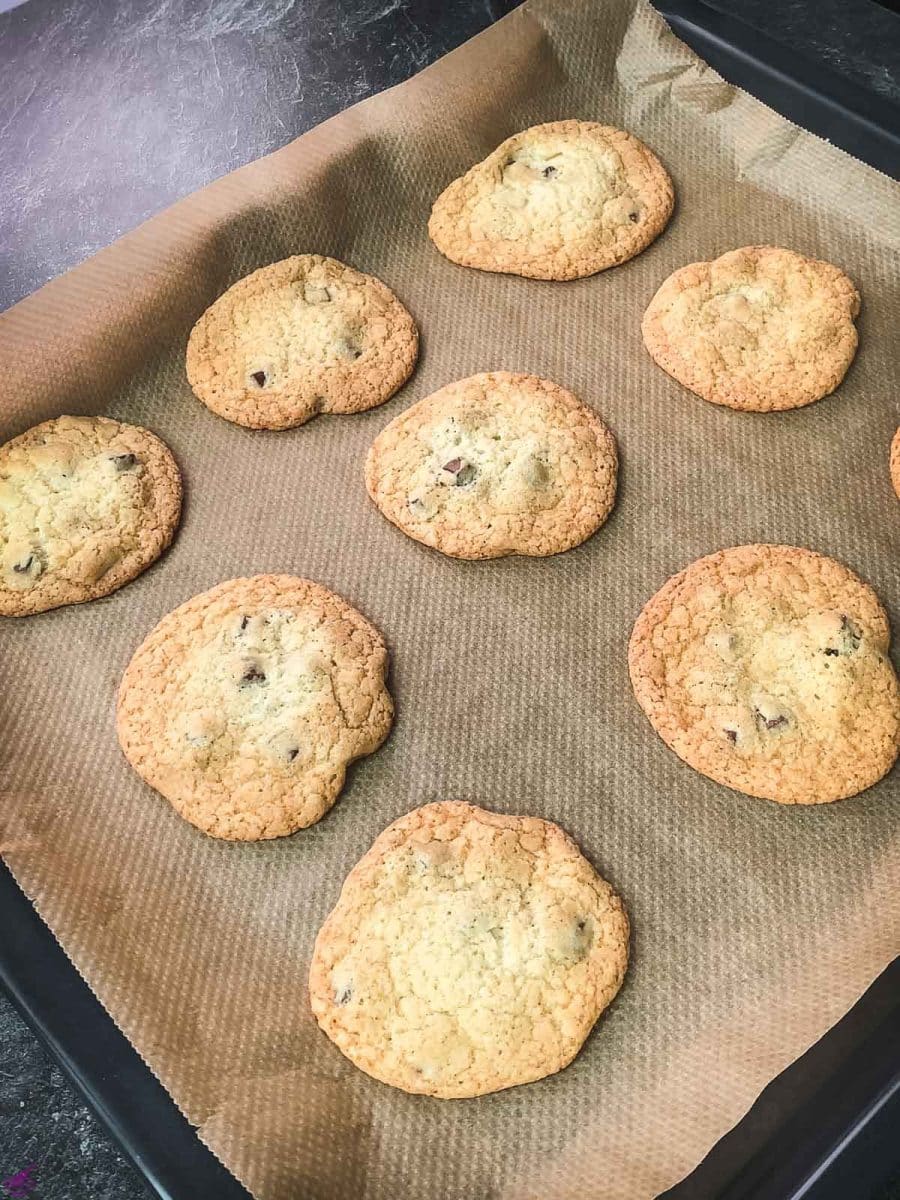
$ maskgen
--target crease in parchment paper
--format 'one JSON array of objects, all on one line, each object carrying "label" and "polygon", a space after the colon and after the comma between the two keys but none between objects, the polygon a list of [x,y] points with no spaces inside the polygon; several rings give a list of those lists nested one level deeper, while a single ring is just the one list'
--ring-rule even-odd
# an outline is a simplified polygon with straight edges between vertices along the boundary
[{"label": "crease in parchment paper", "polygon": [[[888,445],[898,422],[896,255],[900,230],[898,185],[784,119],[721,79],[681,44],[643,0],[534,0],[409,82],[343,113],[281,150],[193,194],[0,317],[0,438],[63,412],[103,413],[149,426],[170,444],[186,476],[185,518],[171,550],[140,578],[105,600],[3,624],[0,660],[0,848],[11,870],[92,990],[214,1154],[261,1200],[526,1200],[642,1200],[675,1184],[744,1113],[765,1084],[839,1019],[900,947],[896,772],[862,796],[830,806],[792,810],[729,792],[684,766],[656,737],[630,694],[625,649],[636,613],[668,576],[714,548],[759,540],[806,545],[844,561],[875,587],[897,625],[900,518],[887,473]],[[357,1071],[316,1028],[305,993],[312,943],[349,870],[388,823],[416,805],[451,797],[558,821],[625,898],[635,934],[625,986],[569,1069],[536,1084],[468,1101],[443,1102],[390,1089]],[[240,846],[203,837],[139,780],[118,751],[114,726],[115,688],[132,653],[165,612],[223,579],[271,570],[312,578],[344,595],[384,633],[390,652],[396,726],[379,752],[354,765],[338,803],[320,823],[286,840]],[[362,466],[371,440],[404,408],[452,380],[490,368],[537,372],[576,392],[615,432],[621,456],[619,499],[605,527],[578,549],[550,559],[457,563],[417,545],[383,520],[364,492]],[[422,333],[422,359],[408,386],[382,408],[281,433],[251,432],[218,419],[190,394],[183,355],[192,321],[232,281],[265,262],[304,251],[334,255],[385,280],[414,314]],[[630,128],[658,153],[676,181],[677,210],[667,231],[637,259],[592,278],[562,285],[466,270],[440,257],[426,237],[431,202],[449,182],[518,128],[575,116]],[[840,264],[861,289],[860,354],[837,393],[805,410],[765,416],[733,412],[700,402],[653,365],[640,342],[640,315],[662,280],[678,266],[756,242],[780,244]]]}]

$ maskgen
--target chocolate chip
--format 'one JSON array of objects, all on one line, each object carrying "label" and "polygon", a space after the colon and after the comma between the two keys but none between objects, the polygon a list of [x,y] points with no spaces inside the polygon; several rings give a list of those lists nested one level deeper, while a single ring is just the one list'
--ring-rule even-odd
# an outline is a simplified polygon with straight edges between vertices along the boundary
[{"label": "chocolate chip", "polygon": [[350,1002],[353,994],[352,986],[348,984],[342,987],[335,992],[335,1003],[338,1005],[343,1006]]},{"label": "chocolate chip", "polygon": [[824,654],[828,656],[850,655],[858,650],[862,637],[862,632],[846,615],[842,615],[839,637],[840,646],[829,646],[824,649]]},{"label": "chocolate chip", "polygon": [[250,618],[246,615],[242,615],[240,619],[239,632],[244,632],[248,626]]},{"label": "chocolate chip", "polygon": [[771,730],[788,725],[788,718],[783,713],[773,717],[767,717],[758,709],[754,710],[757,721],[767,730]]},{"label": "chocolate chip", "polygon": [[557,173],[557,168],[551,165],[547,165],[542,172],[544,178],[547,179],[554,177]]},{"label": "chocolate chip", "polygon": [[125,453],[112,456],[112,461],[117,472],[124,472],[129,470],[137,464],[137,457],[132,453]]},{"label": "chocolate chip", "polygon": [[576,928],[579,933],[583,932],[586,926],[586,919],[580,919],[576,924]]},{"label": "chocolate chip", "polygon": [[293,762],[297,757],[299,753],[299,747],[290,747],[286,753],[286,757],[288,762]]},{"label": "chocolate chip", "polygon": [[467,485],[473,481],[477,473],[476,467],[463,458],[457,457],[444,464],[441,469],[440,482],[461,487]]},{"label": "chocolate chip", "polygon": [[842,615],[841,622],[842,632],[846,643],[850,652],[854,651],[858,648],[862,638],[862,634],[858,627],[845,615]]},{"label": "chocolate chip", "polygon": [[266,678],[265,673],[259,665],[255,663],[249,663],[241,677],[240,684],[242,687],[249,684],[265,682]]},{"label": "chocolate chip", "polygon": [[313,285],[306,285],[304,292],[304,297],[307,302],[312,304],[325,303],[330,301],[332,297],[329,291],[326,287]]},{"label": "chocolate chip", "polygon": [[46,558],[39,549],[33,549],[11,564],[12,570],[15,574],[33,581],[40,577],[46,567]]},{"label": "chocolate chip", "polygon": [[733,745],[736,744],[738,735],[736,730],[729,728],[725,728],[724,731],[726,737]]},{"label": "chocolate chip", "polygon": [[634,211],[628,214],[628,218],[630,222],[635,223],[639,222],[639,214]]},{"label": "chocolate chip", "polygon": [[549,470],[547,465],[542,459],[532,455],[526,461],[523,468],[523,475],[526,483],[530,486],[536,488],[544,487],[549,481]]},{"label": "chocolate chip", "polygon": [[260,370],[251,374],[251,377],[260,388],[264,387],[267,381],[266,371]]}]

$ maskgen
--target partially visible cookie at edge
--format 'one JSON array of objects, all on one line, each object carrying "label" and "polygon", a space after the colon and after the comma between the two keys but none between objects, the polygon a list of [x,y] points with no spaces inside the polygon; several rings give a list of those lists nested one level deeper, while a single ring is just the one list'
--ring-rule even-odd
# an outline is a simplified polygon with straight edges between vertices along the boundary
[{"label": "partially visible cookie at edge", "polygon": [[858,336],[854,321],[860,311],[860,296],[852,281],[838,267],[779,247],[749,246],[730,251],[713,261],[692,263],[674,272],[661,285],[642,317],[643,342],[654,361],[676,380],[707,401],[744,411],[767,412],[803,407],[833,392],[840,385],[857,351]]},{"label": "partially visible cookie at edge", "polygon": [[567,1066],[579,1051],[598,1018],[620,989],[628,963],[629,923],[622,901],[558,825],[534,817],[506,816],[460,802],[440,802],[415,809],[385,829],[345,880],[337,904],[320,930],[313,953],[309,982],[312,1011],[324,1032],[357,1067],[382,1082],[403,1090],[447,1099],[477,1096],[538,1080]]},{"label": "partially visible cookie at edge", "polygon": [[266,266],[237,281],[206,310],[192,330],[187,347],[186,367],[189,383],[199,399],[215,413],[242,426],[259,429],[285,429],[301,425],[319,413],[352,414],[383,404],[408,380],[418,356],[418,331],[411,315],[385,284],[332,258],[309,254],[295,256]]},{"label": "partially visible cookie at edge", "polygon": [[388,736],[394,709],[385,681],[388,663],[386,644],[372,625],[344,599],[318,584],[292,576],[262,575],[228,581],[194,597],[162,618],[134,654],[124,674],[118,694],[117,733],[125,756],[141,777],[167,799],[181,816],[211,836],[244,841],[281,837],[317,822],[332,806],[342,788],[348,763],[377,749]]},{"label": "partially visible cookie at edge", "polygon": [[180,473],[169,448],[149,430],[102,417],[66,415],[37,425],[0,447],[0,615],[23,616],[104,597],[131,581],[154,562],[169,545],[180,520],[182,493]]},{"label": "partially visible cookie at edge", "polygon": [[659,736],[681,759],[709,778],[744,793],[786,804],[814,804],[846,799],[873,785],[890,770],[900,751],[900,688],[888,654],[890,635],[887,616],[873,589],[840,562],[803,548],[762,544],[733,547],[697,560],[672,578],[649,600],[635,623],[629,646],[629,668],[635,696]]},{"label": "partially visible cookie at edge", "polygon": [[603,524],[613,507],[616,492],[617,456],[615,439],[598,416],[572,394],[549,380],[525,374],[494,372],[475,375],[447,385],[400,414],[375,440],[366,459],[365,478],[370,497],[385,516],[409,536],[448,555],[465,559],[495,558],[511,554],[543,556],[562,552],[583,542]]},{"label": "partially visible cookie at edge", "polygon": [[564,120],[531,127],[508,138],[488,156],[450,184],[434,203],[428,227],[431,239],[445,257],[464,266],[546,280],[570,280],[588,276],[628,260],[644,250],[664,229],[675,207],[672,180],[654,153],[632,133],[591,121]]},{"label": "partially visible cookie at edge", "polygon": [[891,444],[890,455],[890,473],[893,486],[896,494],[900,499],[900,427],[898,427]]}]

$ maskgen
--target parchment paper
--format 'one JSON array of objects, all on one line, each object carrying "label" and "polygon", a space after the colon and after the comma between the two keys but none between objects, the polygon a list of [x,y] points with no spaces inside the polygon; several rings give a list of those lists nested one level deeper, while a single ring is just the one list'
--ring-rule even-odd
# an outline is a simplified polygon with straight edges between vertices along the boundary
[{"label": "parchment paper", "polygon": [[[897,619],[900,506],[888,484],[887,448],[898,419],[896,268],[900,220],[897,186],[727,85],[674,38],[642,0],[535,0],[401,88],[374,98],[179,204],[0,317],[2,438],[61,412],[104,413],[150,426],[172,445],[187,478],[185,521],[173,549],[144,576],[107,600],[2,624],[2,855],[95,992],[212,1149],[260,1200],[628,1199],[648,1197],[678,1181],[748,1108],[763,1086],[835,1022],[899,950],[898,772],[864,795],[832,806],[792,810],[727,791],[682,765],[654,734],[630,694],[625,644],[638,609],[673,571],[717,547],[755,541],[793,542],[839,557],[874,585]],[[635,929],[633,963],[624,989],[572,1067],[552,1079],[474,1101],[444,1102],[397,1092],[360,1074],[315,1027],[305,995],[312,941],[347,872],[385,825],[411,807],[440,798],[465,798],[502,811],[534,813],[561,822],[626,899]],[[183,822],[124,763],[113,735],[116,684],[135,647],[164,612],[221,579],[261,571],[293,571],[337,589],[379,626],[392,648],[397,725],[386,747],[354,769],[342,798],[322,823],[287,840],[251,845],[216,843]],[[593,404],[617,434],[622,454],[621,495],[608,525],[578,550],[548,560],[453,563],[405,538],[368,503],[362,480],[363,454],[377,432],[405,406],[469,372],[501,368],[546,374]],[[253,433],[221,421],[192,398],[182,367],[187,331],[204,307],[239,275],[296,251],[330,254],[383,278],[411,308],[424,334],[421,363],[409,385],[386,406],[356,417],[323,417],[291,433]],[[668,232],[633,262],[578,283],[552,284],[469,271],[446,262],[427,241],[426,216],[437,192],[509,134],[534,122],[574,116],[624,125],[659,152],[677,182],[678,208]],[[804,411],[766,416],[729,412],[695,399],[654,366],[640,344],[639,317],[661,279],[681,264],[760,241],[786,245],[843,265],[863,292],[860,353],[839,393]]]}]

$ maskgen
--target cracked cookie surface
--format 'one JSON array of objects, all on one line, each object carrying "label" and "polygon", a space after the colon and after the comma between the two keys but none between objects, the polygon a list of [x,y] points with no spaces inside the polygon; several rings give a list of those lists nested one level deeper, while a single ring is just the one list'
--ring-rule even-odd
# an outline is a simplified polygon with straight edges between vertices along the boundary
[{"label": "cracked cookie surface", "polygon": [[890,636],[887,615],[872,589],[841,563],[806,549],[774,545],[748,545],[721,551],[696,561],[668,581],[645,606],[634,627],[629,648],[629,668],[635,696],[654,728],[681,759],[708,777],[744,793],[787,804],[816,804],[850,797],[873,785],[889,771],[900,750],[900,689],[888,652]]},{"label": "cracked cookie surface", "polygon": [[679,382],[709,402],[741,410],[763,412],[799,408],[830,394],[839,386],[856,353],[858,338],[854,321],[860,310],[860,296],[851,280],[837,267],[778,247],[750,246],[729,252],[712,261],[686,265],[665,280],[649,304],[642,321],[643,342],[654,361]]},{"label": "cracked cookie surface", "polygon": [[186,361],[188,380],[197,397],[213,411],[231,421],[250,428],[285,429],[300,425],[319,413],[355,413],[377,406],[390,398],[410,376],[418,355],[418,331],[411,316],[387,285],[336,260],[318,255],[298,255],[262,268],[235,283],[207,309],[191,331]]},{"label": "cracked cookie surface", "polygon": [[355,1065],[378,1080],[407,1091],[445,1098],[471,1097],[537,1080],[568,1066],[623,982],[628,960],[629,925],[622,901],[557,825],[537,818],[502,816],[462,802],[441,802],[415,809],[386,828],[347,878],[336,906],[318,934],[310,970],[310,995],[313,1012],[325,1033]]},{"label": "cracked cookie surface", "polygon": [[365,475],[369,495],[383,514],[409,536],[450,556],[468,559],[492,558],[513,554],[539,556],[554,554],[578,545],[603,525],[615,501],[618,456],[613,436],[596,414],[572,394],[550,381],[524,374],[497,372],[480,374],[448,385],[401,413],[374,441],[366,460]]},{"label": "cracked cookie surface", "polygon": [[664,229],[673,211],[674,195],[671,178],[651,150],[630,133],[594,122],[566,120],[531,127],[510,137],[482,161],[451,183],[435,201],[429,223],[429,234],[439,251],[452,261],[468,267],[551,280],[568,280],[587,276],[626,261],[645,249]]},{"label": "cracked cookie surface", "polygon": [[898,427],[891,444],[890,455],[890,473],[893,486],[896,494],[900,499],[900,427]]},{"label": "cracked cookie surface", "polygon": [[287,835],[318,821],[337,800],[349,762],[379,748],[390,728],[394,708],[385,684],[388,660],[385,644],[376,630],[343,599],[319,585],[293,576],[263,575],[229,581],[195,597],[164,617],[135,653],[124,674],[118,695],[117,732],[125,756],[145,781],[162,794],[185,819],[212,836],[233,840],[256,840]]},{"label": "cracked cookie surface", "polygon": [[32,428],[0,447],[0,615],[23,616],[107,596],[136,577],[160,556],[171,541],[180,518],[182,491],[180,472],[168,447],[150,431],[101,417],[63,416]]}]

